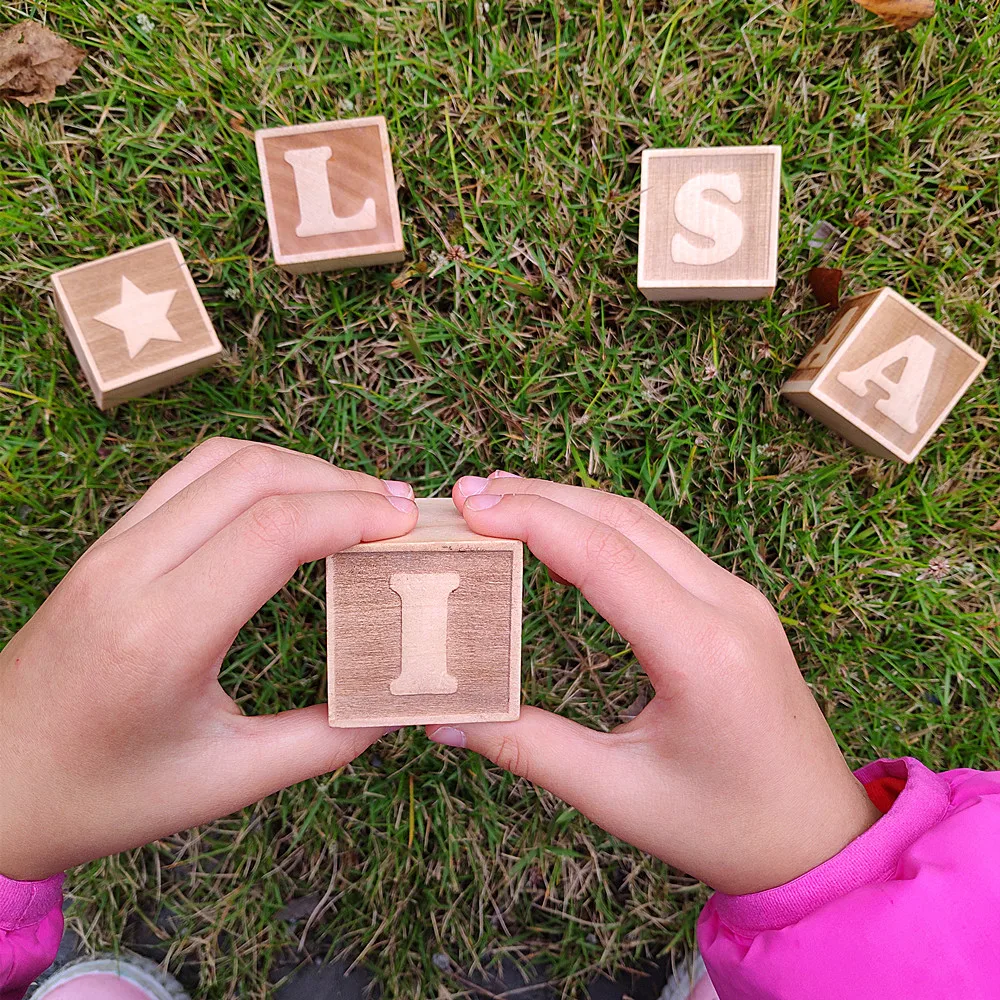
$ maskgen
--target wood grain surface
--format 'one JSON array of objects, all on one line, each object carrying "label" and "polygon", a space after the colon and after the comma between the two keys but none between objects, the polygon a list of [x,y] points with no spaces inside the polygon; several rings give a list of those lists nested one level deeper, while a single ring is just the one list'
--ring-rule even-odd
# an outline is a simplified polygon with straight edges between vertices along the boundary
[{"label": "wood grain surface", "polygon": [[[290,271],[312,271],[401,261],[405,255],[386,122],[381,116],[262,130],[254,134],[275,262]],[[374,203],[375,226],[353,231],[298,235],[303,209],[293,167],[285,158],[289,151],[326,148],[331,152],[325,166],[332,208],[338,218],[348,218],[362,210],[369,199]]]},{"label": "wood grain surface", "polygon": [[[56,309],[99,404],[104,407],[163,388],[215,363],[222,353],[220,344],[176,241],[172,237],[58,272],[51,277]],[[135,307],[120,310],[127,315],[119,323],[128,323],[133,316],[138,328],[159,320],[165,298],[170,298],[163,317],[179,339],[147,339],[135,355],[130,357],[127,332],[106,319],[123,302],[123,277],[142,296]],[[152,303],[148,316],[143,316],[143,300]]]},{"label": "wood grain surface", "polygon": [[722,299],[760,298],[773,293],[776,277],[781,150],[778,146],[648,150],[643,153],[641,174],[638,287],[651,300]]},{"label": "wood grain surface", "polygon": [[[420,499],[416,530],[402,538],[358,545],[327,559],[327,610],[330,725],[337,727],[424,724],[439,722],[506,721],[519,715],[522,563],[522,545],[518,541],[486,538],[472,533],[449,499]],[[420,589],[418,583],[421,575],[428,579],[426,621],[419,616]],[[394,689],[421,687],[421,693],[393,694]],[[446,653],[443,673],[439,663],[441,635]],[[411,663],[403,682],[405,652]],[[413,658],[423,655],[427,662],[421,667]],[[429,686],[446,693],[428,693]]]},{"label": "wood grain surface", "polygon": [[[912,462],[982,369],[986,361],[969,346],[893,290],[888,288],[844,301],[831,326],[837,343],[813,350],[781,389],[782,394],[849,440],[873,454]],[[856,373],[880,359],[871,378],[859,380]],[[915,337],[918,351],[894,358]],[[860,308],[843,330],[853,307]],[[917,367],[927,360],[927,370]]]}]

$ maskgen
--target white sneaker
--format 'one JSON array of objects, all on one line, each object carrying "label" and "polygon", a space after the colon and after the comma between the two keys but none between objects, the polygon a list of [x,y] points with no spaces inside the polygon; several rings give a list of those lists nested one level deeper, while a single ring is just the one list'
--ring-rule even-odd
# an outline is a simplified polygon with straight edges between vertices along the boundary
[{"label": "white sneaker", "polygon": [[62,967],[42,981],[31,995],[31,1000],[191,1000],[183,988],[175,979],[150,960],[125,951],[120,956],[104,955],[76,960]]},{"label": "white sneaker", "polygon": [[666,984],[658,1000],[720,1000],[711,982],[700,954],[696,954],[693,961],[676,970],[671,978]]}]

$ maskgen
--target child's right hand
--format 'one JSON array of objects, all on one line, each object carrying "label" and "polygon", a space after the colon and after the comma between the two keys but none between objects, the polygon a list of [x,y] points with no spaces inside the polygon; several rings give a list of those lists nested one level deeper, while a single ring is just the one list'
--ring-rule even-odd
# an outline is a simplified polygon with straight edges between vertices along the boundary
[{"label": "child's right hand", "polygon": [[31,620],[0,653],[0,874],[19,881],[37,881],[75,864],[114,853],[225,815],[285,786],[344,765],[382,735],[386,729],[329,729],[325,704],[259,717],[245,717],[218,682],[219,666],[241,627],[307,560],[316,560],[360,541],[403,535],[415,525],[417,514],[410,487],[339,469],[323,460],[269,446],[215,438],[201,445],[162,478],[86,552]]},{"label": "child's right hand", "polygon": [[521,539],[556,576],[573,584],[630,644],[657,693],[637,718],[609,733],[598,733],[547,712],[525,706],[518,722],[429,727],[428,734],[438,742],[469,748],[557,794],[611,832],[731,895],[749,893],[786,883],[832,857],[880,816],[852,775],[797,665],[775,612],[760,593],[713,562],[677,530],[640,502],[591,490],[527,479],[467,477],[457,483],[452,496],[471,528],[480,534]]}]

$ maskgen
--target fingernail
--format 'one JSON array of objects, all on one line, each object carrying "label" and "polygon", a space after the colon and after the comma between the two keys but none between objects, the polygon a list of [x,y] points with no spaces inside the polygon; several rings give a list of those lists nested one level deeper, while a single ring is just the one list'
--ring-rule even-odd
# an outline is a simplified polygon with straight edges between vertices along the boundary
[{"label": "fingernail", "polygon": [[496,470],[490,475],[489,479],[510,478],[522,478],[522,476],[502,470]]},{"label": "fingernail", "polygon": [[502,495],[492,494],[481,494],[469,497],[465,504],[466,508],[479,511],[489,509],[500,503],[502,499]]},{"label": "fingernail", "polygon": [[476,476],[465,476],[458,480],[457,487],[460,494],[464,497],[468,498],[476,495],[482,492],[488,484],[488,479]]},{"label": "fingernail", "polygon": [[432,741],[442,745],[460,748],[465,748],[467,745],[465,733],[457,728],[443,726],[437,729],[432,733],[428,733],[428,738]]},{"label": "fingernail", "polygon": [[387,499],[397,510],[407,514],[412,514],[415,510],[415,504],[413,500],[404,497],[396,496],[388,496]]},{"label": "fingernail", "polygon": [[384,481],[383,485],[391,495],[399,497],[407,497],[412,498],[414,494],[412,486],[408,483],[400,481]]}]

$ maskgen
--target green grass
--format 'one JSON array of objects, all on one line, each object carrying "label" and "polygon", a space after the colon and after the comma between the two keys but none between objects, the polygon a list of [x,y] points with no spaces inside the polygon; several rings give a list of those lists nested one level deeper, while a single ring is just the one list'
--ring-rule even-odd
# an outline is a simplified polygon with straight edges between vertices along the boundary
[{"label": "green grass", "polygon": [[[49,106],[0,108],[0,411],[5,433],[0,449],[0,638],[15,632],[89,543],[153,481],[207,434],[249,437],[302,449],[439,494],[460,474],[498,467],[640,496],[776,601],[802,665],[851,762],[910,753],[935,767],[998,767],[1000,448],[996,351],[1000,328],[1000,23],[995,2],[941,2],[935,19],[901,36],[846,0],[653,3],[346,3],[244,0],[104,4],[44,0],[3,4],[5,18],[39,17],[89,50],[79,76]],[[306,936],[303,955],[345,951],[373,968],[388,997],[464,995],[468,970],[496,955],[543,964],[559,990],[577,994],[587,979],[687,945],[705,891],[605,834],[547,794],[411,731],[391,737],[341,772],[287,791],[236,817],[72,873],[70,922],[93,948],[129,943],[145,915],[167,906],[177,922],[168,964],[200,966],[198,998],[263,997],[270,970],[294,958],[305,928],[275,918],[287,899],[319,892],[325,903]],[[850,293],[891,283],[992,360],[914,467],[866,457],[778,399],[777,386],[827,322],[807,291],[806,271],[818,262],[846,268]],[[635,292],[639,154],[648,146],[774,142],[785,148],[779,290],[768,302],[653,306]],[[48,297],[50,272],[169,234],[177,236],[228,352],[217,370],[104,416],[94,407]],[[271,265],[252,129],[371,112],[388,117],[409,261],[394,268],[291,278]],[[602,728],[616,724],[644,686],[636,665],[606,624],[533,564],[527,572],[524,698]],[[222,675],[247,712],[275,711],[323,699],[322,573],[305,568],[241,633]],[[837,230],[828,250],[810,249],[809,233],[823,219]],[[465,248],[467,263],[442,259],[452,245]],[[434,952],[451,956],[451,972],[433,965]]]}]

